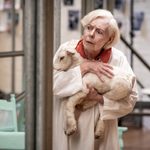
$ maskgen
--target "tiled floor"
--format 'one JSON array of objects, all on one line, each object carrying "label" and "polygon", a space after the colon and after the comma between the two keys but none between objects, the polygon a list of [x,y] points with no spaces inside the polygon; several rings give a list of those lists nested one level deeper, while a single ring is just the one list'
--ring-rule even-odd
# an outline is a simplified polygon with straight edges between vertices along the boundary
[{"label": "tiled floor", "polygon": [[150,130],[146,129],[134,128],[132,128],[131,127],[127,129],[129,130],[125,132],[123,136],[124,142],[124,150],[150,150]]}]

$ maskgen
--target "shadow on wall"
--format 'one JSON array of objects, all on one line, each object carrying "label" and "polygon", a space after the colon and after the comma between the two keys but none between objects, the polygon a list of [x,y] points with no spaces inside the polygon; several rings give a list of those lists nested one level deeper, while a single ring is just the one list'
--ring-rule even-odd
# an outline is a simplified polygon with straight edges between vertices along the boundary
[{"label": "shadow on wall", "polygon": [[10,94],[6,93],[1,90],[0,91],[0,99],[9,99],[10,98]]}]

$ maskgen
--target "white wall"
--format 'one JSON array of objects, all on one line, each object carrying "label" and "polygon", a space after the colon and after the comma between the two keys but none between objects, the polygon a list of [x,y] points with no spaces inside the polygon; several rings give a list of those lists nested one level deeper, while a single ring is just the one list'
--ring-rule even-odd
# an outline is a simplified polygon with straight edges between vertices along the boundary
[{"label": "white wall", "polygon": [[[79,39],[81,36],[81,28],[80,24],[81,12],[81,0],[74,0],[74,4],[72,5],[64,5],[64,0],[61,0],[61,43],[63,43],[69,40],[74,39]],[[79,12],[79,19],[78,28],[75,30],[69,30],[68,27],[68,19],[69,21],[68,12],[70,10],[80,11]]]},{"label": "white wall", "polygon": [[[150,51],[149,47],[150,37],[150,6],[150,0],[137,0],[135,1],[134,2],[134,11],[136,12],[143,11],[144,13],[144,21],[143,23],[140,31],[135,31],[135,36],[133,39],[133,46],[137,51],[146,61],[150,66]],[[124,13],[123,14],[119,12],[115,11],[115,16],[119,18],[120,18],[123,23],[123,27],[121,31],[122,33],[129,42],[130,42],[130,20],[129,22],[130,16],[130,9],[129,11],[130,5],[130,0],[125,0],[126,4],[124,9]],[[150,81],[149,79],[150,73],[143,65],[140,61],[134,58],[134,72],[138,78],[142,83],[145,87],[150,88]],[[127,57],[129,60],[130,62],[130,52],[122,42],[120,42],[115,46],[125,53]],[[143,117],[143,126],[146,128],[150,129],[150,125],[149,127],[150,121],[150,117]],[[141,99],[140,97],[140,100],[149,100],[146,96],[142,96],[144,97]],[[139,91],[139,95],[141,93],[140,89]]]}]

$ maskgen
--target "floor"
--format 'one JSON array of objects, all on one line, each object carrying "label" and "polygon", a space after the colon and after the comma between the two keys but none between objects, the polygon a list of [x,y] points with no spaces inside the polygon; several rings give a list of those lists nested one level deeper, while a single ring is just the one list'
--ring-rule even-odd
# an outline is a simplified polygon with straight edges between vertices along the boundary
[{"label": "floor", "polygon": [[128,132],[127,130],[123,135],[124,143],[124,150],[150,150],[150,129],[148,130],[149,129],[133,128],[132,127],[128,128]]}]

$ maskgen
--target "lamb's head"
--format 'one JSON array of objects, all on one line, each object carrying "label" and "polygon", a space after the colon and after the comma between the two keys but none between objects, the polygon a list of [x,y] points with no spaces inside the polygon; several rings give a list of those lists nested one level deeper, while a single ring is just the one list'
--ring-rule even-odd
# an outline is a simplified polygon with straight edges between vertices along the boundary
[{"label": "lamb's head", "polygon": [[70,68],[73,62],[73,58],[72,57],[75,53],[71,51],[67,50],[63,50],[59,51],[59,52],[55,61],[53,65],[54,67],[54,69],[62,71],[65,71]]}]

